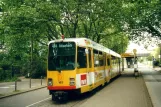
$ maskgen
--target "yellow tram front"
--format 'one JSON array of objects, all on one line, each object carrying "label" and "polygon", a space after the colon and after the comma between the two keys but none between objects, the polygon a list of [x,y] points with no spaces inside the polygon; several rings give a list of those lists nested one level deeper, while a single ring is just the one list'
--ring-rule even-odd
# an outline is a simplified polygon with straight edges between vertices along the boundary
[{"label": "yellow tram front", "polygon": [[51,90],[62,90],[62,89],[66,90],[71,89],[75,89],[75,77],[76,73],[75,70],[76,64],[75,66],[76,58],[76,46],[75,42],[54,42],[49,44],[49,48],[48,63],[48,70],[47,74],[48,82],[48,89]]},{"label": "yellow tram front", "polygon": [[[79,78],[77,75],[77,68],[85,68],[87,67],[86,63],[86,59],[85,48],[77,48],[76,42],[72,41],[54,41],[49,43],[48,62],[47,81],[47,87],[49,90],[50,94],[51,94],[53,99],[58,97],[59,98],[64,98],[67,94],[75,92],[80,93],[80,89],[81,79],[79,82]],[[83,77],[83,74],[81,77],[84,79],[86,79],[86,76]],[[86,83],[87,82],[86,80],[82,83]]]}]

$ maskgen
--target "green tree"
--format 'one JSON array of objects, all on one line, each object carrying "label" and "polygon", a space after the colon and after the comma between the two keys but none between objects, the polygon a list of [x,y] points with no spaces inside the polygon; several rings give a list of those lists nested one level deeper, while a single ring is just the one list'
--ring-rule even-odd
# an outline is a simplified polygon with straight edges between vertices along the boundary
[{"label": "green tree", "polygon": [[[0,28],[1,37],[4,43],[3,44],[7,51],[11,63],[15,63],[20,66],[22,66],[21,70],[25,73],[32,71],[36,75],[37,72],[41,72],[39,68],[43,65],[46,65],[45,61],[47,56],[47,44],[49,40],[59,39],[61,35],[65,35],[66,38],[70,38],[83,37],[89,38],[119,53],[123,53],[126,49],[129,40],[127,34],[130,28],[125,29],[125,25],[129,26],[131,21],[131,16],[126,20],[127,13],[132,7],[128,7],[127,11],[125,7],[122,6],[129,3],[125,2],[121,2],[118,0],[112,0],[114,1],[109,0],[103,1],[105,0],[67,0],[69,1],[61,0],[13,0],[15,1],[9,0],[1,0],[0,5],[3,13],[1,17]],[[44,66],[41,68],[44,70]]]},{"label": "green tree", "polygon": [[152,36],[156,36],[161,37],[160,26],[161,18],[160,14],[161,10],[161,1],[159,0],[135,0],[137,1],[132,0],[131,2],[127,1],[126,2],[124,1],[123,9],[124,11],[124,17],[128,17],[125,20],[129,33],[131,33],[133,39],[134,38],[135,38],[142,35],[142,32],[146,32],[152,35]]}]

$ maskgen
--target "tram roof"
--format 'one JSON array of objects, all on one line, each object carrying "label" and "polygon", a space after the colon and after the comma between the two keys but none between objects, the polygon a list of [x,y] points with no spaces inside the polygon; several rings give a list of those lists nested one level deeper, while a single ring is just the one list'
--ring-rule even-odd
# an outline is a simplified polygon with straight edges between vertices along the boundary
[{"label": "tram roof", "polygon": [[85,38],[66,38],[64,39],[59,39],[50,41],[49,44],[55,42],[63,42],[61,41],[66,42],[71,41],[75,42],[78,46],[83,47],[90,47],[98,50],[101,51],[105,52],[117,57],[121,57],[121,55],[108,48],[93,41],[89,39]]}]

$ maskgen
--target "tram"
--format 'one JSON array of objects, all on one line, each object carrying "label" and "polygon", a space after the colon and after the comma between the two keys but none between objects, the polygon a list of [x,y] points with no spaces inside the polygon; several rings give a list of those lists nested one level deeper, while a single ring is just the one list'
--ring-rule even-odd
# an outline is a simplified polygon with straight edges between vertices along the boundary
[{"label": "tram", "polygon": [[66,100],[70,94],[71,94],[75,93],[80,94],[92,91],[93,90],[100,86],[104,86],[107,83],[113,78],[121,74],[121,56],[117,53],[87,38],[69,38],[65,39],[62,39],[50,41],[48,45],[48,59],[47,80],[47,87],[49,91],[49,94],[52,95],[52,100]]}]

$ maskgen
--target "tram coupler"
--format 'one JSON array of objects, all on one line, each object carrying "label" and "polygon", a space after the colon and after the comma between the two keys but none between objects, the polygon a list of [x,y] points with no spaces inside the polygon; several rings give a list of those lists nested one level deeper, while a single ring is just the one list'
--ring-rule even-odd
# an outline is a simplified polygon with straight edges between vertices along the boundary
[{"label": "tram coupler", "polygon": [[52,94],[52,100],[55,100],[60,102],[63,101],[63,102],[68,100],[68,92],[62,91],[57,91],[53,93]]}]

